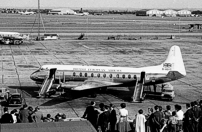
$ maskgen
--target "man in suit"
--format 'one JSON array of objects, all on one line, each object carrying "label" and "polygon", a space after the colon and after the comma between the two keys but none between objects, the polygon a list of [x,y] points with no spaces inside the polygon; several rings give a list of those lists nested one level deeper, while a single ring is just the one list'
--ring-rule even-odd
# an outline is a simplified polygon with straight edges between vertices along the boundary
[{"label": "man in suit", "polygon": [[6,106],[3,110],[4,110],[4,113],[1,118],[1,122],[2,124],[5,123],[13,123],[13,119],[11,114],[9,114],[8,109]]},{"label": "man in suit", "polygon": [[191,109],[193,113],[194,117],[194,123],[193,121],[194,125],[194,128],[195,132],[199,132],[198,127],[199,129],[199,120],[201,117],[201,110],[198,106],[198,104],[195,100],[194,102],[191,102],[192,109],[191,107]]},{"label": "man in suit", "polygon": [[86,118],[90,123],[91,121],[91,123],[97,130],[97,123],[98,113],[95,109],[95,107],[96,103],[93,101],[91,101],[91,105],[87,107],[85,111],[83,116],[82,117],[82,118]]},{"label": "man in suit", "polygon": [[201,111],[201,116],[199,120],[199,126],[198,131],[201,132],[202,132],[202,100],[200,100],[199,105],[199,107]]},{"label": "man in suit", "polygon": [[116,123],[117,121],[116,110],[114,108],[113,104],[110,104],[110,108],[109,106],[110,112],[110,118],[109,116],[110,128],[111,132],[114,132],[115,130]]},{"label": "man in suit", "polygon": [[161,126],[162,128],[161,122],[163,118],[163,116],[162,112],[159,111],[159,106],[155,105],[157,106],[154,107],[155,111],[156,112],[152,113],[151,117],[152,115],[151,119],[152,117],[152,122],[151,123],[152,125],[151,126],[152,132],[160,132]]},{"label": "man in suit", "polygon": [[27,106],[25,103],[21,109],[20,108],[19,114],[19,118],[21,123],[29,123],[29,119],[30,113],[28,109],[27,110]]},{"label": "man in suit", "polygon": [[108,106],[104,106],[103,109],[104,111],[99,115],[98,120],[98,127],[100,127],[102,132],[107,132],[108,127],[109,123],[110,114],[109,107]]},{"label": "man in suit", "polygon": [[193,111],[192,113],[191,107],[189,103],[187,103],[186,106],[187,111],[185,112],[183,122],[184,120],[183,125],[183,131],[186,132],[194,132],[193,126],[194,116]]}]

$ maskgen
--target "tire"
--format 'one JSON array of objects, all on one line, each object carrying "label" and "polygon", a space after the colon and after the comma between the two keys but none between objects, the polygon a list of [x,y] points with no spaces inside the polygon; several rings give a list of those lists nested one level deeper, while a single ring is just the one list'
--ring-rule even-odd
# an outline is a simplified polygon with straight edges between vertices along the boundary
[{"label": "tire", "polygon": [[19,40],[15,40],[14,43],[14,45],[19,45],[20,44]]},{"label": "tire", "polygon": [[14,40],[10,40],[9,44],[15,44],[15,41]]},{"label": "tire", "polygon": [[21,40],[20,39],[19,44],[22,44],[24,42]]}]

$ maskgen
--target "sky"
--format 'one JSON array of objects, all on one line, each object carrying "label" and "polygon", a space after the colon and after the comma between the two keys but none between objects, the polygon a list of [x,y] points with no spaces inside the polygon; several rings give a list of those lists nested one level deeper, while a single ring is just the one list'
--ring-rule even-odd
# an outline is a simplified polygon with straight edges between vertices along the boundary
[{"label": "sky", "polygon": [[[146,8],[160,9],[169,8],[174,9],[178,8],[182,9],[182,8],[186,9],[191,8],[202,8],[202,0],[40,0],[40,4],[41,8],[50,8],[65,7],[69,7],[88,8],[129,8],[148,9]],[[29,8],[27,7],[37,8],[38,4],[38,0],[0,0],[2,2],[1,3],[0,7],[4,7],[23,8]]]}]

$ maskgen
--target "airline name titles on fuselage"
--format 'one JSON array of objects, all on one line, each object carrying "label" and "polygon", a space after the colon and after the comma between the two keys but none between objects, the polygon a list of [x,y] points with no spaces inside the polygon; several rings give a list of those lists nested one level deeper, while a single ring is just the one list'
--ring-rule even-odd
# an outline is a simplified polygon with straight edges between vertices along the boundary
[{"label": "airline name titles on fuselage", "polygon": [[74,71],[93,71],[106,72],[122,72],[122,70],[116,69],[98,69],[84,68],[73,68]]}]

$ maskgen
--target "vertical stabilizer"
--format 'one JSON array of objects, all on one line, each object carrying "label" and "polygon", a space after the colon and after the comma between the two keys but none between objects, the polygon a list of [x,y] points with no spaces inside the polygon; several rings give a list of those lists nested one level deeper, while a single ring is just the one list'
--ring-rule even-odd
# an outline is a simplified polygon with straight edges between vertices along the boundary
[{"label": "vertical stabilizer", "polygon": [[179,46],[174,45],[174,46],[171,47],[168,55],[167,58],[163,64],[162,62],[162,68],[163,66],[162,70],[171,71],[176,71],[183,75],[184,76],[186,76],[186,72],[184,64]]}]

